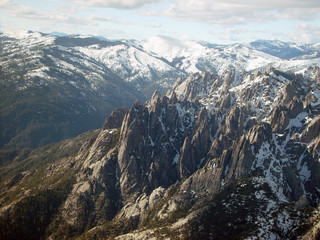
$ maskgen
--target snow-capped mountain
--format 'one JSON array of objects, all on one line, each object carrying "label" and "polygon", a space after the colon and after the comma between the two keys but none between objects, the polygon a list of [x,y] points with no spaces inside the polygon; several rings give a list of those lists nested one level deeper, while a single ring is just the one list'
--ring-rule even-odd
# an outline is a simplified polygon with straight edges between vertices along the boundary
[{"label": "snow-capped mountain", "polygon": [[[139,41],[133,40],[124,40],[114,41],[88,36],[75,35],[71,36],[61,36],[51,35],[28,31],[2,33],[1,38],[10,37],[13,45],[18,45],[25,50],[30,49],[31,50],[38,46],[46,46],[48,48],[60,46],[60,48],[86,58],[87,62],[82,63],[86,65],[90,65],[89,57],[93,61],[100,63],[104,67],[128,82],[132,82],[136,84],[138,88],[143,89],[154,84],[167,88],[172,86],[178,76],[186,76],[198,72],[206,71],[219,73],[220,74],[232,67],[243,70],[248,71],[264,68],[269,65],[273,65],[280,70],[297,72],[304,69],[313,64],[319,65],[320,60],[320,45],[287,43],[279,41],[271,41],[261,40],[247,44],[216,45],[208,43],[196,41],[182,41],[162,36],[152,37],[146,40]],[[7,45],[10,49],[9,43],[7,38]],[[39,69],[39,73],[46,70]]]},{"label": "snow-capped mountain", "polygon": [[[205,71],[215,72],[220,74],[232,67],[243,70],[248,71],[264,68],[268,65],[275,66],[280,70],[297,72],[295,71],[303,70],[307,67],[313,64],[319,65],[319,44],[303,44],[299,45],[294,43],[287,43],[279,41],[273,41],[261,40],[247,44],[219,45],[196,41],[190,42],[185,42],[161,36],[157,36],[140,42],[133,41],[134,46],[139,47],[154,56],[167,60],[177,68],[189,74]],[[292,60],[301,60],[296,62]]]},{"label": "snow-capped mountain", "polygon": [[[217,45],[199,41],[182,41],[160,36],[140,41],[132,40],[109,40],[99,37],[75,35],[50,34],[28,31],[13,31],[0,34],[0,55],[1,93],[3,105],[1,109],[1,121],[8,130],[1,133],[1,146],[8,144],[14,145],[20,142],[26,143],[25,138],[38,142],[33,146],[48,142],[77,134],[83,129],[98,128],[101,124],[105,115],[113,109],[122,105],[129,106],[137,99],[143,100],[151,96],[155,89],[162,93],[171,88],[179,77],[183,78],[198,72],[205,71],[220,75],[232,68],[236,69],[235,75],[240,76],[242,71],[255,71],[259,68],[262,72],[270,66],[283,71],[291,71],[302,74],[309,66],[320,65],[319,54],[320,45],[285,43],[277,41],[258,41],[247,44]],[[43,136],[37,133],[37,126],[44,126],[49,119],[60,124],[62,120],[62,126],[53,128],[50,136]],[[17,109],[28,109],[27,113],[16,115]],[[49,107],[55,106],[56,112],[48,111]],[[37,135],[36,140],[28,135]],[[9,105],[13,107],[8,110],[4,110]],[[12,115],[16,119],[16,123],[12,119]],[[61,127],[65,133],[61,135]],[[91,120],[85,121],[88,116]],[[82,123],[77,122],[81,119]]]},{"label": "snow-capped mountain", "polygon": [[259,40],[257,41],[251,42],[250,45],[251,46],[258,50],[278,57],[282,59],[291,59],[295,58],[297,59],[314,58],[319,57],[319,45],[317,44],[303,44],[289,43],[276,40]]}]

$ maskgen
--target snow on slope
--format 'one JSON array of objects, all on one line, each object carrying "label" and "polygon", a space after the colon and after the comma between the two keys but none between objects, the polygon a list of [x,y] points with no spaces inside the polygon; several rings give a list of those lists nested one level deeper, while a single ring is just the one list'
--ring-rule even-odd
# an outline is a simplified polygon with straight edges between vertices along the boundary
[{"label": "snow on slope", "polygon": [[275,57],[248,47],[242,44],[228,45],[222,46],[210,47],[195,41],[189,41],[185,42],[160,36],[153,37],[136,44],[141,46],[145,51],[150,53],[157,57],[166,59],[176,67],[181,70],[185,71],[189,74],[201,71],[212,71],[221,73],[233,66],[232,67],[240,68],[248,71],[253,70],[279,60],[279,58]]},{"label": "snow on slope", "polygon": [[[10,38],[13,38],[19,40],[19,44],[24,45],[31,45],[35,46],[40,45],[48,45],[53,44],[54,41],[56,37],[51,35],[45,34],[39,33],[41,32],[36,32],[21,30],[17,31],[8,31],[2,34]],[[0,35],[1,37],[1,32]]]},{"label": "snow on slope", "polygon": [[[28,55],[30,61],[43,58],[44,54],[42,50],[47,49],[51,50],[56,47],[61,52],[65,51],[68,56],[71,54],[77,57],[79,63],[83,64],[88,67],[99,64],[128,82],[132,82],[140,89],[147,88],[149,84],[170,88],[179,76],[184,77],[197,72],[207,71],[221,74],[231,68],[235,68],[239,70],[252,71],[258,69],[265,69],[269,64],[280,70],[285,71],[303,72],[308,67],[312,65],[320,66],[320,58],[317,51],[320,51],[320,45],[299,45],[291,43],[285,43],[278,41],[258,41],[253,44],[243,44],[217,45],[196,41],[183,41],[161,36],[156,36],[142,41],[130,40],[124,40],[115,42],[100,40],[90,42],[88,41],[83,45],[79,44],[79,39],[90,40],[89,36],[69,36],[64,38],[69,42],[67,46],[56,42],[57,36],[37,32],[25,31],[10,31],[0,34],[0,37],[8,37],[15,40],[5,40],[1,48],[9,54],[5,57],[1,57],[1,64],[5,66],[10,57],[15,54],[24,54]],[[277,51],[281,51],[285,54],[285,50],[292,50],[294,55],[300,54],[299,57],[288,59],[281,58],[276,56]],[[30,75],[33,76],[45,77],[46,71],[40,69],[44,66],[39,66],[39,68]],[[68,70],[75,70],[70,68],[73,60],[64,59],[64,63],[58,64],[62,71],[63,64]],[[78,65],[78,71],[82,71]]]},{"label": "snow on slope", "polygon": [[144,78],[148,81],[153,81],[153,72],[156,72],[158,75],[163,76],[167,73],[175,70],[175,69],[163,61],[135,48],[129,46],[125,44],[120,44],[110,47],[105,47],[101,48],[95,45],[87,47],[76,47],[75,49],[86,55],[98,60],[113,70],[123,78],[127,81],[134,81],[140,78]]},{"label": "snow on slope", "polygon": [[316,59],[297,60],[281,60],[277,62],[272,63],[272,66],[277,69],[279,69],[283,71],[285,71],[297,73],[302,73],[310,66],[311,66],[315,65],[320,67],[320,58],[314,58]]},{"label": "snow on slope", "polygon": [[133,42],[136,46],[141,46],[143,50],[150,53],[151,54],[158,57],[162,57],[166,59],[170,62],[173,62],[174,59],[180,56],[182,56],[186,54],[186,52],[185,52],[188,47],[188,43],[185,43],[179,40],[161,36],[156,36],[149,38],[140,42],[137,41]]},{"label": "snow on slope", "polygon": [[[192,41],[185,42],[161,36],[156,36],[140,42],[135,41],[135,44],[151,54],[157,57],[166,59],[176,67],[190,74],[200,71],[207,71],[216,72],[220,74],[231,67],[248,71],[266,67],[267,65],[271,65],[283,71],[292,71],[296,72],[304,70],[309,66],[314,65],[320,66],[320,58],[317,51],[320,51],[319,44],[309,45],[311,44],[304,44],[286,43],[279,41],[256,41],[261,45],[247,44],[215,45]],[[279,56],[289,56],[290,54],[295,57],[287,59],[286,57],[280,58]],[[279,52],[283,54],[278,55]]]}]

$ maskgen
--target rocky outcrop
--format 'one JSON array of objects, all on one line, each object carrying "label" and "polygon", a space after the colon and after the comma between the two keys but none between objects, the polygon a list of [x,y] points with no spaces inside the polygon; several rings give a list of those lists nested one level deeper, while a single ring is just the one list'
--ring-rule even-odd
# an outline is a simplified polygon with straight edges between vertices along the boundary
[{"label": "rocky outcrop", "polygon": [[318,116],[313,119],[312,120],[308,125],[304,132],[300,135],[300,141],[304,143],[310,143],[310,142],[318,137],[319,137],[320,133],[320,116]]},{"label": "rocky outcrop", "polygon": [[289,123],[288,111],[286,107],[281,106],[277,106],[274,110],[271,117],[271,123],[272,131],[275,132],[279,133],[283,133]]},{"label": "rocky outcrop", "polygon": [[222,92],[225,93],[223,92],[228,92],[228,90],[229,90],[232,83],[235,79],[236,70],[234,68],[232,69],[227,71],[222,75],[224,75],[223,82],[221,88]]},{"label": "rocky outcrop", "polygon": [[127,109],[122,107],[123,108],[119,108],[113,111],[110,115],[106,120],[104,123],[102,128],[103,130],[108,129],[120,128],[121,126],[125,115],[128,111]]},{"label": "rocky outcrop", "polygon": [[127,218],[128,219],[132,218],[136,218],[139,220],[140,216],[144,213],[149,209],[151,209],[163,198],[166,191],[163,187],[158,187],[152,191],[150,195],[148,195],[145,193],[141,194],[134,202],[130,202],[124,206],[118,214],[117,217],[119,219]]},{"label": "rocky outcrop", "polygon": [[281,105],[276,107],[275,108],[272,113],[271,118],[271,122],[272,130],[275,132],[282,134],[288,127],[289,123],[291,119],[295,119],[298,115],[304,111],[303,104],[295,95],[293,98],[288,105],[288,106]]},{"label": "rocky outcrop", "polygon": [[[120,180],[120,184],[122,195],[124,202],[134,199],[141,193],[149,193],[154,189],[160,186],[167,187],[177,181],[180,177],[180,170],[178,166],[181,162],[179,159],[183,154],[183,149],[182,147],[186,137],[191,136],[193,127],[197,124],[194,119],[199,113],[198,107],[194,104],[189,102],[178,102],[174,94],[170,100],[167,96],[162,97],[156,91],[150,101],[145,106],[137,103],[129,111],[124,118],[120,132],[118,160],[121,175]],[[202,120],[198,131],[205,131]],[[182,165],[185,167],[191,162],[182,160]],[[190,171],[192,173],[199,168],[193,167]],[[205,118],[206,111],[200,116],[200,118]],[[208,134],[203,136],[209,139]],[[199,137],[199,132],[195,135]]]},{"label": "rocky outcrop", "polygon": [[94,225],[100,225],[113,218],[119,210],[121,203],[119,200],[120,196],[120,192],[117,173],[118,169],[117,157],[114,143],[117,142],[118,129],[105,129],[107,130],[102,130],[94,142],[87,151],[77,156],[78,160],[75,166],[80,169],[76,175],[77,183],[73,185],[73,189],[64,203],[62,213],[62,218],[81,233],[86,227]]},{"label": "rocky outcrop", "polygon": [[[316,86],[318,80],[309,77],[305,79],[294,75],[281,73],[271,68],[264,72],[254,73],[238,72],[233,68],[223,76],[207,73],[195,74],[187,78],[178,80],[173,90],[163,97],[156,90],[151,99],[142,105],[138,100],[129,110],[123,108],[115,110],[106,121],[96,137],[87,139],[75,154],[45,167],[47,173],[41,176],[44,180],[36,188],[43,189],[48,186],[54,188],[59,182],[58,178],[66,172],[73,176],[70,186],[56,213],[55,218],[50,228],[52,238],[58,238],[60,231],[73,232],[73,237],[85,232],[85,238],[110,238],[127,233],[123,238],[137,236],[143,231],[143,236],[159,238],[171,236],[168,232],[177,236],[191,236],[206,229],[219,239],[219,233],[212,230],[218,226],[246,237],[258,236],[262,239],[274,236],[281,238],[297,236],[299,224],[307,219],[304,209],[316,205],[319,201],[320,174],[319,151],[320,142],[319,93],[308,85]],[[20,184],[33,176],[38,176],[30,171],[12,178],[7,188],[17,188],[10,193],[19,190]],[[31,195],[37,190],[31,190],[21,186],[21,192]],[[252,226],[251,231],[242,231],[240,226]],[[1,204],[6,204],[6,200],[2,197]],[[222,220],[217,222],[217,212]],[[200,226],[193,225],[199,220]],[[20,193],[19,198],[25,198]],[[59,231],[53,231],[55,226]]]},{"label": "rocky outcrop", "polygon": [[301,96],[302,94],[302,90],[301,81],[297,80],[299,79],[295,79],[291,81],[284,85],[283,90],[282,104],[286,106],[290,104],[290,102],[295,98],[293,97]]},{"label": "rocky outcrop", "polygon": [[207,110],[204,107],[200,112],[198,116],[197,122],[195,124],[195,130],[191,137],[186,137],[184,141],[183,145],[181,149],[181,156],[179,160],[180,174],[180,178],[182,179],[191,175],[197,170],[204,165],[207,159],[207,155],[211,144],[210,119],[209,119]]},{"label": "rocky outcrop", "polygon": [[299,140],[303,143],[309,144],[308,145],[308,150],[312,155],[315,158],[319,158],[320,156],[320,116],[316,116],[315,118],[311,120],[307,127],[304,131],[300,136]]},{"label": "rocky outcrop", "polygon": [[[304,197],[312,205],[318,202],[319,197],[316,188],[320,186],[319,149],[318,118],[315,97],[306,104],[307,96],[310,92],[299,77],[283,74],[272,69],[255,75],[243,72],[239,73],[233,69],[224,76],[206,73],[195,74],[188,78],[178,80],[173,90],[163,97],[156,91],[146,104],[135,103],[129,111],[121,109],[114,112],[106,122],[100,134],[88,151],[82,150],[81,172],[64,206],[65,219],[83,222],[80,214],[73,214],[74,210],[80,212],[84,203],[95,218],[93,224],[104,222],[101,213],[102,209],[117,222],[126,220],[129,227],[138,228],[139,224],[148,225],[148,221],[156,225],[166,221],[177,224],[180,230],[191,219],[197,219],[198,215],[211,208],[208,203],[215,202],[215,196],[227,192],[226,200],[238,195],[241,188],[248,198],[257,200],[261,206],[256,208],[261,217],[268,214],[265,209],[272,210],[273,214],[280,211],[276,206],[303,206],[299,203]],[[260,223],[259,230],[267,224],[262,217],[256,219],[252,224]],[[230,193],[236,181],[238,187]],[[171,220],[176,216],[180,216],[182,220]],[[244,202],[244,197],[240,197],[239,204]],[[289,232],[289,228],[284,231],[283,236]],[[147,236],[155,235],[146,232]],[[235,209],[242,209],[240,205]]]},{"label": "rocky outcrop", "polygon": [[249,110],[247,106],[241,106],[233,105],[227,113],[226,118],[221,121],[223,125],[218,129],[215,130],[219,133],[215,133],[218,137],[214,139],[209,153],[211,157],[216,157],[220,155],[223,151],[228,148],[233,144],[234,140],[241,136],[245,131],[245,130],[250,128],[255,122],[255,120],[247,119]]},{"label": "rocky outcrop", "polygon": [[253,127],[249,132],[238,139],[234,143],[231,147],[223,151],[220,157],[208,161],[204,168],[198,171],[184,182],[181,187],[181,191],[189,191],[193,190],[200,194],[206,195],[206,191],[212,194],[219,192],[224,185],[230,183],[232,180],[241,178],[246,176],[251,172],[256,169],[255,164],[256,157],[255,156],[265,141],[270,141],[272,138],[271,128],[269,124],[264,124]]},{"label": "rocky outcrop", "polygon": [[208,95],[210,90],[213,86],[214,85],[216,86],[219,81],[219,76],[216,75],[212,73],[206,72],[202,72],[204,73],[196,73],[187,78],[179,78],[174,85],[172,90],[169,90],[169,93],[166,95],[170,95],[173,91],[174,92],[178,93],[178,98],[183,100],[192,101],[199,96],[199,93],[204,95]]}]

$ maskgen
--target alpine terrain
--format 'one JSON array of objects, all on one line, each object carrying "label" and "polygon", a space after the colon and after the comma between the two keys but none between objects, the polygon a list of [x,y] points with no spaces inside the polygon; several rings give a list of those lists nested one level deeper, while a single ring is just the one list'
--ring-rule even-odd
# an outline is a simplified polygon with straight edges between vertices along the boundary
[{"label": "alpine terrain", "polygon": [[235,68],[236,72],[261,70],[263,72],[268,66],[272,66],[279,70],[301,73],[309,66],[320,64],[320,44],[300,44],[261,40],[245,44],[218,45],[205,42],[193,41],[185,42],[161,36],[153,37],[142,41],[132,40],[111,40],[92,36],[70,35],[65,36],[28,31],[12,31],[0,33],[0,122],[1,126],[0,143],[0,148],[6,149],[3,155],[17,156],[16,149],[33,148],[75,136],[88,130],[101,127],[104,120],[115,108],[123,106],[130,107],[137,98],[144,102],[151,97],[154,91],[158,89],[162,95],[172,87],[178,77],[184,78],[197,72],[207,71],[222,76],[231,68]]},{"label": "alpine terrain", "polygon": [[[316,46],[299,45],[261,41],[245,45],[219,46],[202,43],[190,43],[195,52],[186,51],[180,44],[173,42],[171,50],[153,45],[154,41],[137,42],[132,41],[84,43],[90,39],[75,37],[58,38],[46,35],[40,38],[51,40],[50,46],[45,43],[39,53],[38,61],[32,64],[33,70],[23,67],[22,79],[3,78],[15,86],[17,92],[28,88],[28,82],[51,89],[50,82],[57,83],[57,78],[51,78],[51,70],[63,75],[66,68],[56,68],[61,62],[51,58],[64,58],[87,66],[86,73],[92,73],[92,78],[83,78],[83,84],[91,83],[92,88],[83,88],[90,93],[97,83],[105,84],[100,71],[120,77],[109,84],[117,85],[121,81],[133,84],[141,91],[142,81],[158,84],[166,82],[170,76],[180,76],[164,95],[156,90],[148,101],[137,101],[128,109],[123,107],[114,110],[104,122],[101,129],[87,132],[74,138],[39,148],[30,152],[18,151],[11,162],[6,162],[0,169],[0,239],[238,239],[320,239],[320,215],[319,211],[320,189],[320,70],[317,65],[306,67],[308,62],[317,61],[318,51]],[[152,69],[152,62],[142,62],[142,56],[154,59],[168,68],[168,72],[152,70],[160,78],[137,79],[131,63],[149,64],[145,71]],[[117,59],[111,57],[113,51],[119,51],[115,56],[132,53],[135,58],[126,58],[127,70],[132,70],[131,77],[126,78],[121,66],[116,64]],[[10,61],[18,61],[13,52],[6,57],[2,50],[2,63],[5,57],[7,65],[2,64],[2,74],[10,68]],[[66,86],[82,89],[81,81],[72,83],[66,79]],[[29,54],[30,47],[16,50],[20,57]],[[48,55],[41,55],[45,51],[54,51]],[[286,53],[288,48],[294,48],[291,54]],[[102,68],[93,68],[88,63],[94,64]],[[30,82],[25,76],[32,73]],[[283,44],[287,50],[279,51]],[[274,48],[269,44],[276,44],[279,48]],[[198,73],[187,74],[196,69]],[[51,67],[43,68],[49,62]],[[75,41],[79,46],[70,45]],[[25,55],[21,55],[20,51],[26,51]],[[169,40],[160,38],[160,42]]]}]

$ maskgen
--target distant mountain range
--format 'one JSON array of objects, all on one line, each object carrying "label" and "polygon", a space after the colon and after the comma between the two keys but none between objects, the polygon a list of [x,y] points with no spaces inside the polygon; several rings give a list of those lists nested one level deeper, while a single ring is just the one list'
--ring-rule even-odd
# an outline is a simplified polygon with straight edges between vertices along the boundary
[{"label": "distant mountain range", "polygon": [[220,74],[232,68],[236,69],[237,74],[243,71],[265,70],[268,66],[272,66],[280,70],[301,73],[308,67],[312,65],[320,65],[320,44],[300,44],[261,40],[246,44],[217,45],[205,42],[185,42],[161,36],[153,37],[144,41],[128,40],[109,40],[99,37],[75,35],[54,34],[47,34],[29,31],[0,32],[0,101],[0,117],[1,127],[0,146],[7,148],[35,147],[77,135],[87,130],[100,127],[106,115],[110,113],[114,108],[122,106],[129,106],[137,99],[144,101],[151,96],[156,89],[162,93],[171,88],[179,77],[185,77],[197,72],[207,71],[213,73]]}]

